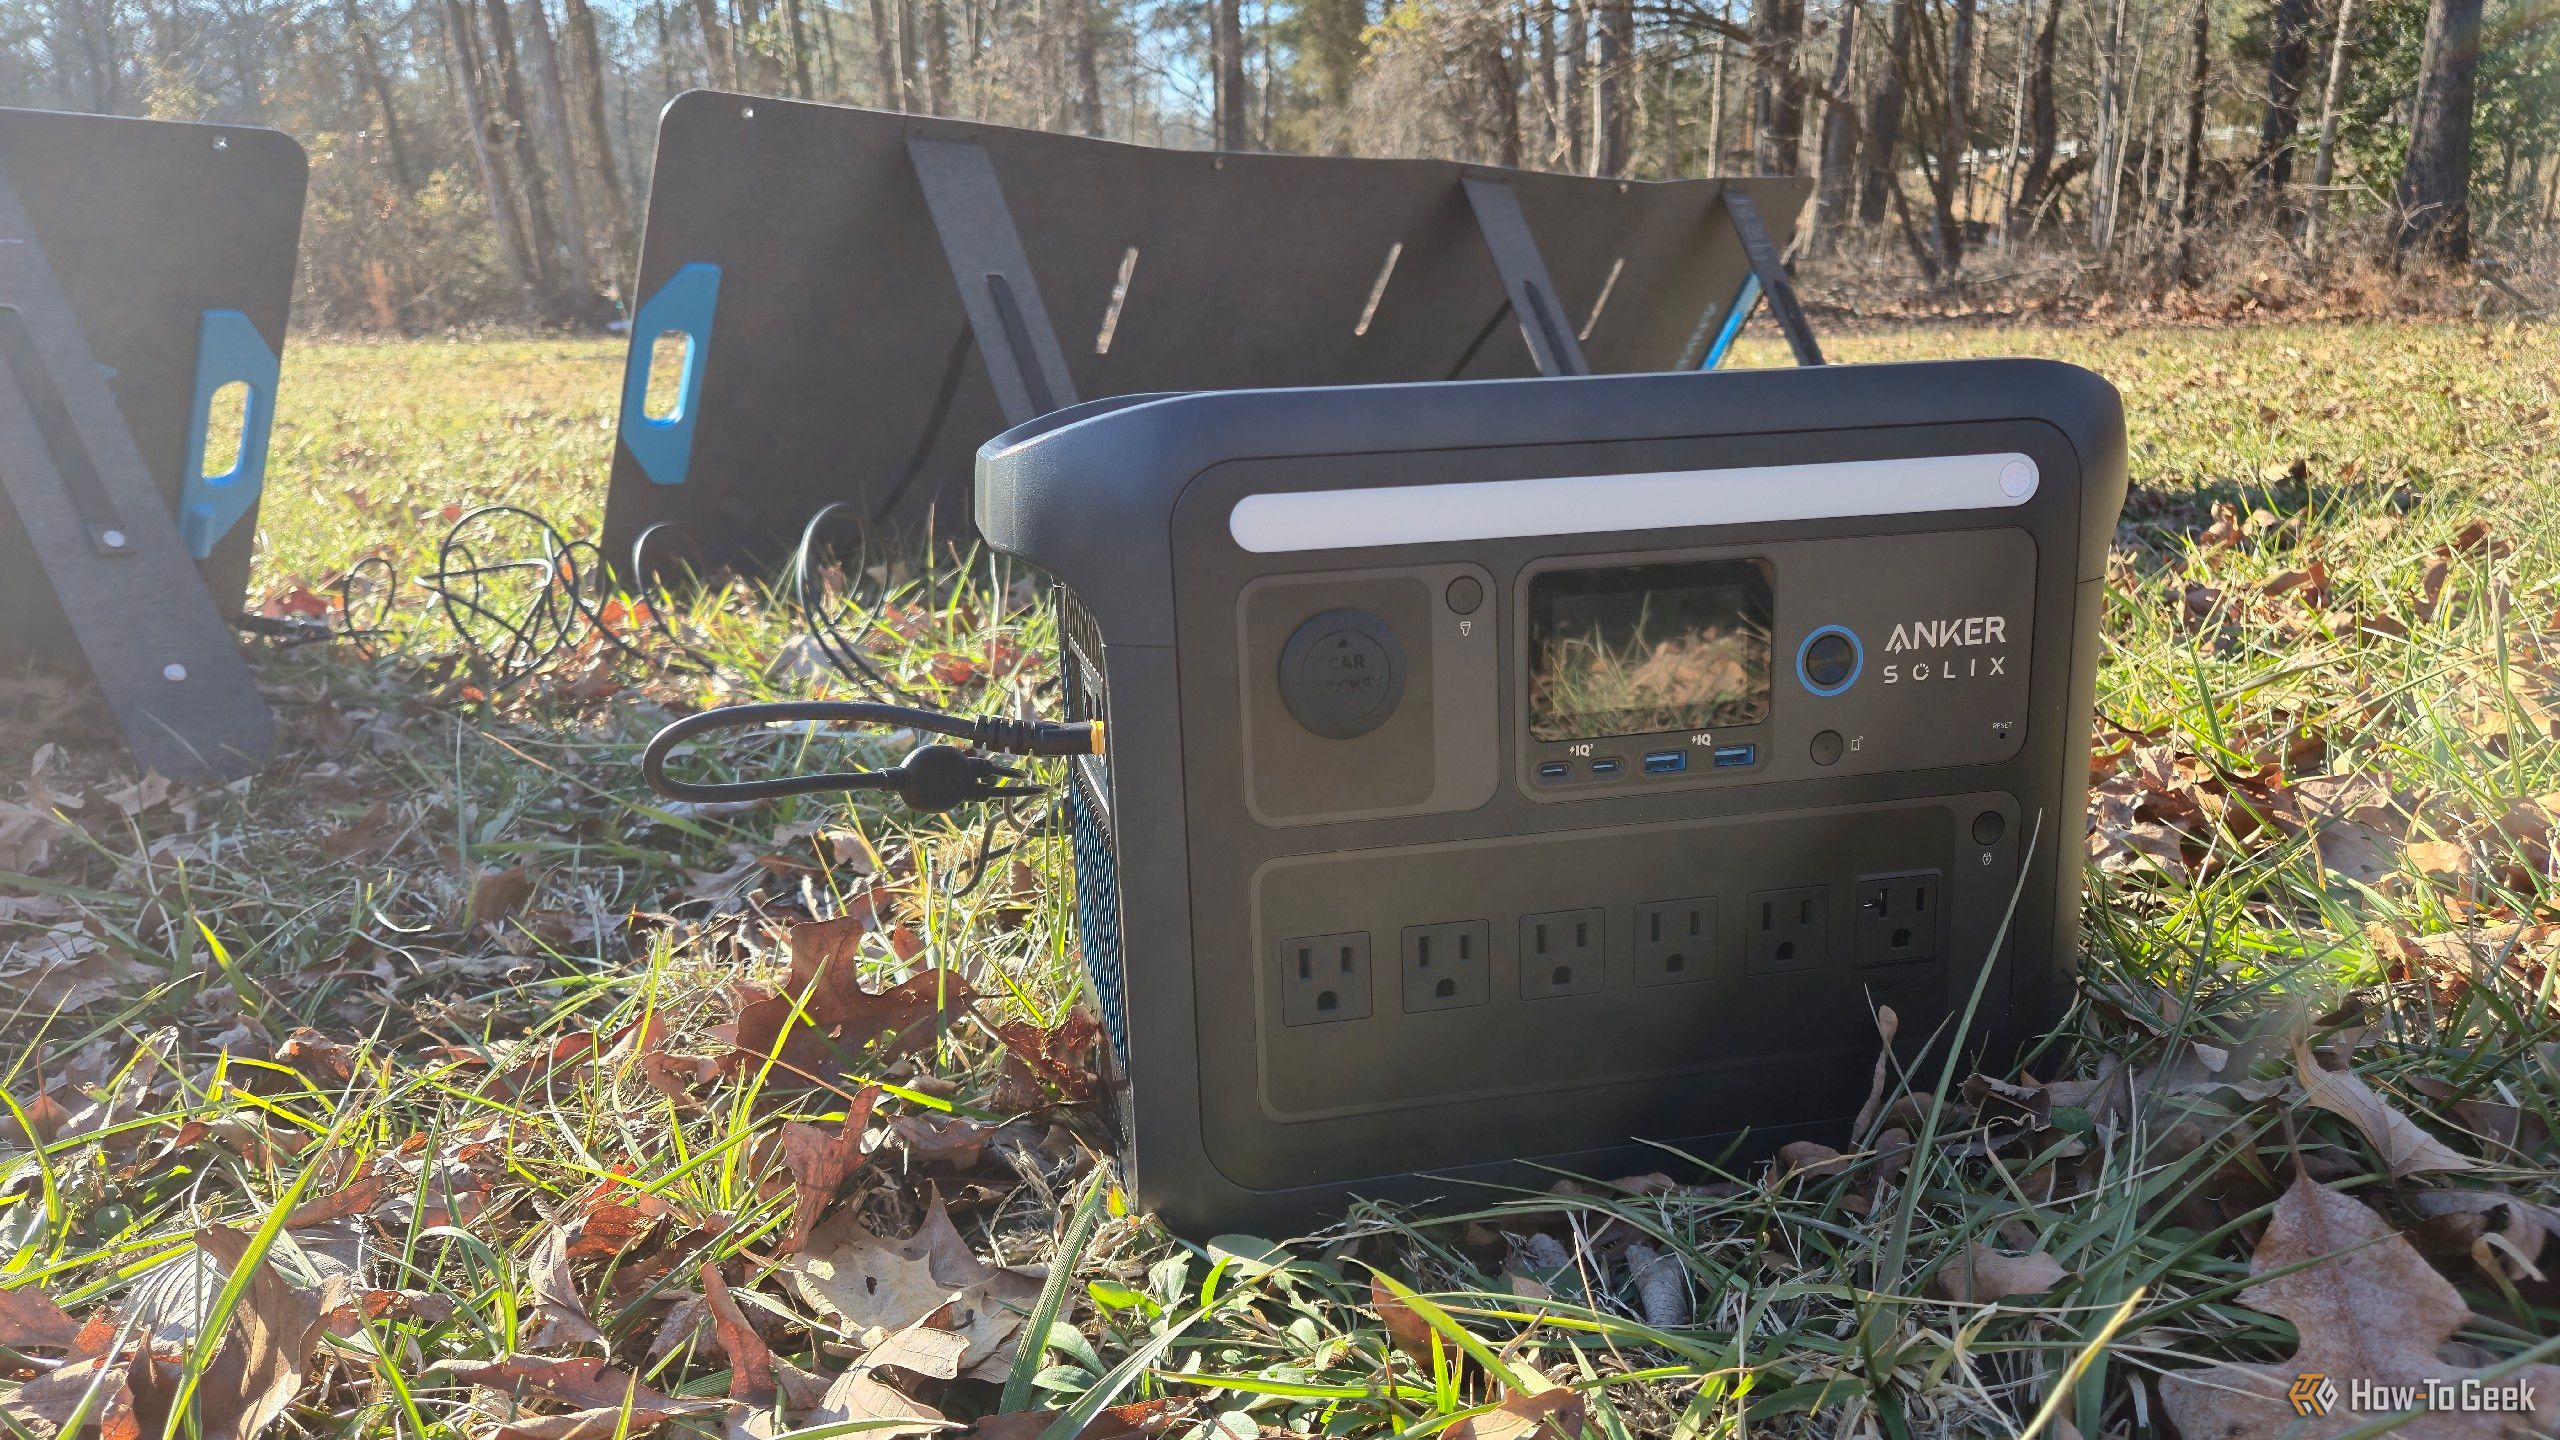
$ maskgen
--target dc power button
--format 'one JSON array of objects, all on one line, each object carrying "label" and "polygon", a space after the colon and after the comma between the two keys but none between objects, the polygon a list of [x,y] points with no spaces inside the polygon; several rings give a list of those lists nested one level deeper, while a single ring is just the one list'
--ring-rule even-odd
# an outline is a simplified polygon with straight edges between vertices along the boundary
[{"label": "dc power button", "polygon": [[1856,634],[1842,625],[1826,625],[1809,634],[1800,647],[1797,658],[1799,679],[1808,690],[1819,696],[1837,696],[1854,684],[1863,668],[1863,647]]}]

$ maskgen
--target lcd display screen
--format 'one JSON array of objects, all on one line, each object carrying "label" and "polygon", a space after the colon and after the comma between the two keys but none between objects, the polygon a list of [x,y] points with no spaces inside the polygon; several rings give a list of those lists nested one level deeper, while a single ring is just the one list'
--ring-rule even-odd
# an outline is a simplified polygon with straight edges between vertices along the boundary
[{"label": "lcd display screen", "polygon": [[1529,591],[1529,722],[1532,735],[1541,742],[1757,724],[1767,717],[1771,687],[1771,581],[1766,560],[1739,559],[1549,571],[1532,579]]}]

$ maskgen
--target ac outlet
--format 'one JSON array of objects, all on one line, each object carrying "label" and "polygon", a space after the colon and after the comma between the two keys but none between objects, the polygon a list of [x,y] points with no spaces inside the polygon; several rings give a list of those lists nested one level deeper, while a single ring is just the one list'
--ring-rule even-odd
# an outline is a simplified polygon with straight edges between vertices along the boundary
[{"label": "ac outlet", "polygon": [[1944,877],[1935,869],[1900,874],[1859,877],[1854,892],[1857,907],[1854,958],[1862,966],[1936,959]]},{"label": "ac outlet", "polygon": [[1747,971],[1757,974],[1810,968],[1820,963],[1825,954],[1828,924],[1827,889],[1824,885],[1751,893],[1747,902],[1745,936]]},{"label": "ac outlet", "polygon": [[1605,986],[1605,911],[1595,908],[1530,914],[1521,919],[1518,953],[1520,995],[1524,1000],[1599,993]]},{"label": "ac outlet", "polygon": [[1281,1009],[1284,1026],[1300,1026],[1369,1018],[1373,1011],[1371,941],[1366,931],[1286,938],[1279,942],[1277,959],[1281,980]]},{"label": "ac outlet", "polygon": [[1414,1013],[1470,1007],[1485,1004],[1489,998],[1490,927],[1485,920],[1471,920],[1404,928],[1401,947],[1404,1010]]},{"label": "ac outlet", "polygon": [[1634,912],[1635,983],[1640,987],[1656,987],[1696,982],[1708,978],[1715,957],[1716,905],[1714,898],[1703,897],[1641,904]]}]

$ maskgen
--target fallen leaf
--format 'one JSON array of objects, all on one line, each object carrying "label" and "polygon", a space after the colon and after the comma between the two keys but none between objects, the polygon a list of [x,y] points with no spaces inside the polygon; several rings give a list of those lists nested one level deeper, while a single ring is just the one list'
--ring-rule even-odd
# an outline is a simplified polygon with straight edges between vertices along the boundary
[{"label": "fallen leaf", "polygon": [[523,866],[516,866],[482,875],[474,884],[466,906],[465,930],[474,933],[496,928],[516,912],[533,894],[535,882]]},{"label": "fallen leaf", "polygon": [[1943,1299],[1973,1303],[1989,1303],[2021,1295],[2043,1294],[2059,1284],[2068,1273],[2060,1263],[2041,1251],[2013,1257],[1976,1241],[1969,1241],[1962,1255],[1950,1260],[1931,1279],[1931,1291]]},{"label": "fallen leaf", "polygon": [[1583,1440],[1587,1424],[1587,1405],[1581,1393],[1560,1386],[1534,1395],[1509,1392],[1492,1411],[1466,1419],[1444,1432],[1452,1440]]},{"label": "fallen leaf", "polygon": [[450,1359],[438,1362],[433,1368],[460,1383],[485,1387],[522,1396],[530,1391],[584,1410],[629,1411],[635,1428],[680,1415],[705,1413],[721,1408],[715,1401],[670,1397],[642,1383],[636,1375],[610,1367],[606,1359],[591,1356],[559,1359],[509,1354],[485,1363]]},{"label": "fallen leaf", "polygon": [[704,1296],[717,1340],[731,1364],[730,1394],[733,1399],[760,1406],[771,1406],[776,1396],[775,1357],[734,1300],[716,1262],[705,1262],[700,1268]]},{"label": "fallen leaf", "polygon": [[1431,1372],[1433,1363],[1434,1333],[1430,1325],[1378,1277],[1373,1275],[1369,1306],[1380,1320],[1395,1348],[1405,1354],[1426,1374]]},{"label": "fallen leaf", "polygon": [[795,1195],[793,1221],[779,1245],[783,1254],[796,1253],[804,1247],[831,1202],[865,1159],[864,1138],[870,1115],[881,1093],[877,1086],[866,1086],[849,1102],[846,1119],[833,1131],[805,1122],[786,1122],[778,1134],[781,1159],[791,1177]]},{"label": "fallen leaf", "polygon": [[[2291,1321],[2300,1337],[2292,1359],[2262,1366],[2226,1362],[2160,1376],[2159,1393],[2167,1414],[2185,1440],[2329,1440],[2378,1417],[2353,1409],[2346,1385],[2337,1383],[2338,1399],[2322,1416],[2301,1415],[2287,1394],[2306,1373],[2366,1380],[2382,1387],[2460,1384],[2477,1373],[2447,1364],[2436,1353],[2471,1316],[2459,1293],[2371,1209],[2302,1175],[2280,1198],[2250,1264],[2253,1275],[2286,1270],[2239,1293],[2245,1305]],[[2516,1416],[2446,1411],[2428,1416],[2422,1431],[2431,1440],[2497,1440],[2515,1433]],[[2506,1377],[2531,1388],[2538,1418],[2554,1414],[2552,1396],[2560,1393],[2560,1367],[2538,1364]]]},{"label": "fallen leaf", "polygon": [[2477,1169],[2477,1163],[2444,1145],[2383,1099],[2352,1071],[2328,1071],[2318,1064],[2307,1043],[2297,1040],[2293,1050],[2305,1102],[2347,1119],[2366,1137],[2394,1176],[2403,1178],[2424,1172],[2456,1172]]},{"label": "fallen leaf", "polygon": [[[335,1297],[304,1290],[289,1283],[262,1254],[249,1274],[214,1357],[200,1375],[193,1403],[206,1440],[250,1440],[283,1414],[302,1387],[314,1352],[323,1337],[323,1320]],[[234,1281],[248,1262],[251,1232],[209,1225],[196,1231],[195,1244]]]},{"label": "fallen leaf", "polygon": [[568,1254],[573,1238],[570,1227],[556,1224],[545,1227],[527,1266],[535,1303],[528,1343],[537,1347],[565,1344],[590,1344],[609,1351],[610,1345],[591,1320],[579,1290]]},{"label": "fallen leaf", "polygon": [[960,1427],[877,1379],[866,1368],[847,1371],[830,1385],[817,1408],[807,1417],[810,1425],[866,1423],[862,1435],[886,1437],[929,1434]]},{"label": "fallen leaf", "polygon": [[0,1291],[0,1346],[20,1350],[32,1348],[68,1348],[81,1329],[80,1323],[64,1312],[52,1298],[28,1285]]}]

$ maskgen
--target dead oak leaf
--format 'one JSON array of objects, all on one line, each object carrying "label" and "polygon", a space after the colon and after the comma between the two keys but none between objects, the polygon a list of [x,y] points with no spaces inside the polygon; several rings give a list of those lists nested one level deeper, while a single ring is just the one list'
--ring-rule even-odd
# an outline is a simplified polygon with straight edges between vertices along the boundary
[{"label": "dead oak leaf", "polygon": [[483,874],[474,883],[466,906],[465,931],[472,933],[493,929],[502,924],[531,898],[535,888],[534,880],[522,865]]},{"label": "dead oak leaf", "polygon": [[1939,1298],[1968,1303],[1991,1303],[2016,1296],[2046,1293],[2069,1274],[2060,1263],[2040,1250],[2023,1255],[2009,1255],[1976,1241],[1969,1241],[1962,1254],[1948,1261],[1931,1279],[1931,1289]]},{"label": "dead oak leaf", "polygon": [[717,1263],[705,1262],[700,1268],[705,1300],[716,1338],[731,1366],[730,1398],[753,1405],[770,1406],[778,1395],[774,1355],[735,1301]]},{"label": "dead oak leaf", "polygon": [[591,1320],[576,1281],[568,1252],[575,1238],[569,1225],[546,1226],[529,1262],[529,1278],[535,1303],[528,1343],[537,1347],[565,1344],[593,1344],[604,1350],[610,1345]]},{"label": "dead oak leaf", "polygon": [[[2253,1274],[2283,1271],[2240,1292],[2244,1304],[2293,1322],[2300,1338],[2294,1358],[2268,1366],[2222,1363],[2160,1377],[2162,1404],[2184,1440],[2330,1440],[2377,1417],[2351,1410],[2345,1395],[2323,1416],[2301,1416],[2285,1396],[2300,1374],[2362,1377],[2384,1387],[2459,1383],[2476,1373],[2445,1364],[2436,1353],[2470,1317],[2460,1294],[2374,1212],[2356,1200],[2312,1182],[2306,1174],[2280,1198],[2250,1264]],[[2513,1433],[2517,1416],[2447,1411],[2428,1416],[2423,1432],[2433,1440],[2498,1440]],[[2560,1388],[2560,1366],[2531,1366],[2506,1378],[2528,1385],[2537,1403],[2535,1430],[2547,1429]]]},{"label": "dead oak leaf", "polygon": [[1583,1440],[1588,1422],[1587,1405],[1581,1393],[1560,1387],[1533,1394],[1509,1392],[1494,1409],[1458,1423],[1445,1433],[1453,1440]]},{"label": "dead oak leaf", "polygon": [[2476,1170],[2477,1162],[2450,1149],[2385,1100],[2352,1071],[2330,1071],[2320,1066],[2306,1042],[2296,1041],[2294,1051],[2298,1079],[2305,1091],[2305,1102],[2347,1119],[2371,1144],[2394,1176],[2403,1178],[2420,1173]]},{"label": "dead oak leaf", "polygon": [[81,1324],[61,1309],[53,1299],[32,1287],[25,1286],[0,1291],[0,1346],[18,1350],[33,1348],[68,1348],[81,1330]]},{"label": "dead oak leaf", "polygon": [[1392,1344],[1426,1373],[1432,1370],[1433,1331],[1428,1322],[1379,1278],[1373,1275],[1369,1307],[1378,1317]]},{"label": "dead oak leaf", "polygon": [[262,1254],[250,1257],[251,1232],[209,1225],[195,1232],[195,1245],[236,1281],[244,1265],[253,1265],[213,1359],[201,1372],[193,1403],[206,1440],[249,1440],[280,1417],[303,1386],[314,1351],[321,1341],[326,1314],[349,1287],[338,1281],[320,1291],[306,1291],[290,1283]]},{"label": "dead oak leaf", "polygon": [[782,1162],[791,1175],[795,1199],[792,1224],[780,1243],[782,1253],[796,1253],[806,1245],[828,1206],[866,1158],[865,1132],[872,1111],[881,1093],[877,1086],[866,1086],[849,1104],[845,1120],[833,1130],[804,1122],[786,1122],[778,1136]]},{"label": "dead oak leaf", "polygon": [[584,1410],[629,1410],[635,1428],[678,1415],[703,1413],[719,1408],[716,1402],[674,1398],[652,1389],[632,1373],[610,1367],[605,1358],[592,1356],[561,1359],[509,1354],[487,1363],[445,1359],[432,1368],[462,1383],[520,1395],[535,1393]]}]

